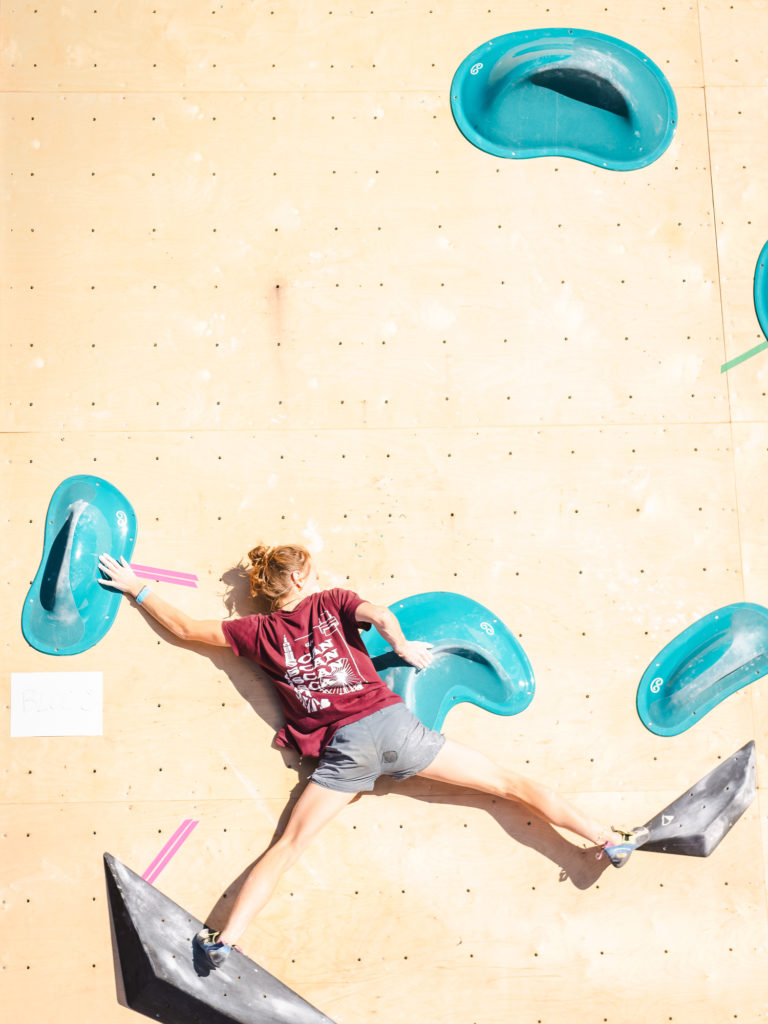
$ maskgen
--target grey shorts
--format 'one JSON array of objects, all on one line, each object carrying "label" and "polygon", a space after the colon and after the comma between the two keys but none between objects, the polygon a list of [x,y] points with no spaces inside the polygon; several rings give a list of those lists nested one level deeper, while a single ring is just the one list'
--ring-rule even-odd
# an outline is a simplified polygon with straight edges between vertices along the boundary
[{"label": "grey shorts", "polygon": [[311,777],[312,781],[327,788],[347,792],[371,791],[378,776],[387,775],[398,780],[415,775],[427,768],[445,743],[445,736],[424,726],[416,716],[403,704],[393,704],[337,730],[321,757],[318,767]]}]

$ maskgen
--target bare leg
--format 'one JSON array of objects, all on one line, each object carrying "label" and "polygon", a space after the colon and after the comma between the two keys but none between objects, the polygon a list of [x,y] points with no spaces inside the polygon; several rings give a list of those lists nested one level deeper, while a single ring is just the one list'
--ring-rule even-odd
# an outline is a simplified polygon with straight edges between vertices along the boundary
[{"label": "bare leg", "polygon": [[431,765],[420,774],[425,777],[493,794],[523,804],[549,823],[566,829],[597,845],[616,840],[616,834],[608,827],[585,815],[558,794],[544,786],[497,764],[484,754],[448,739]]},{"label": "bare leg", "polygon": [[236,943],[252,919],[268,901],[283,873],[294,864],[311,841],[357,794],[332,790],[310,781],[295,806],[284,831],[275,843],[269,848],[252,868],[236,898],[220,936],[220,941],[228,945]]}]

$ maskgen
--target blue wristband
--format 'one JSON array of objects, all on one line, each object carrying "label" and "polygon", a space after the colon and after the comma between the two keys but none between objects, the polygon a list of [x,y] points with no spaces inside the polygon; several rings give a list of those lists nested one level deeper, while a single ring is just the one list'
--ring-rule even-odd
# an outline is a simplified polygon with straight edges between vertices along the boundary
[{"label": "blue wristband", "polygon": [[151,592],[150,587],[145,585],[138,594],[135,599],[137,604],[141,605],[146,598]]}]

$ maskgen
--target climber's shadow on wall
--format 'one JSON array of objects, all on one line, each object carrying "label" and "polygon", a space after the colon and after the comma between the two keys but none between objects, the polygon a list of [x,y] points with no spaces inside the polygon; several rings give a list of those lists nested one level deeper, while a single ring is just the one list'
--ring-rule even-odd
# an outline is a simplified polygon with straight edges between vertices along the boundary
[{"label": "climber's shadow on wall", "polygon": [[[171,645],[193,651],[208,659],[218,672],[227,676],[236,690],[262,720],[276,733],[283,725],[283,716],[278,700],[266,675],[250,660],[237,657],[229,647],[219,647],[201,643],[192,643],[177,639],[160,625],[147,612],[142,612],[149,626],[160,637]],[[229,618],[238,618],[257,613],[266,613],[268,609],[263,601],[251,595],[248,576],[242,564],[236,564],[224,572],[220,578],[224,587],[223,600]],[[299,755],[295,752],[275,746],[282,756],[287,767],[298,768]]]},{"label": "climber's shadow on wall", "polygon": [[571,842],[545,821],[522,804],[463,787],[428,780],[425,790],[425,780],[417,777],[399,783],[386,778],[378,779],[374,793],[381,797],[393,791],[425,802],[484,810],[493,817],[514,843],[528,847],[559,867],[559,881],[572,883],[577,889],[586,890],[596,883],[610,862],[598,847],[592,847],[575,837]]},{"label": "climber's shadow on wall", "polygon": [[[418,800],[481,809],[491,814],[513,841],[531,848],[558,866],[560,882],[570,881],[579,890],[586,890],[596,883],[610,862],[595,848],[586,849],[569,842],[552,827],[520,804],[497,799],[489,795],[448,785],[430,783],[431,792],[424,792],[423,780],[415,779],[397,783],[383,777],[377,783],[373,792],[361,794],[352,801],[381,797],[393,792],[408,795]],[[303,791],[316,764],[315,759],[298,759],[299,776],[272,836],[258,857],[228,886],[206,919],[211,928],[220,929],[226,920],[230,908],[251,870],[282,833],[298,798]],[[398,834],[392,833],[392,843],[398,842]]]}]

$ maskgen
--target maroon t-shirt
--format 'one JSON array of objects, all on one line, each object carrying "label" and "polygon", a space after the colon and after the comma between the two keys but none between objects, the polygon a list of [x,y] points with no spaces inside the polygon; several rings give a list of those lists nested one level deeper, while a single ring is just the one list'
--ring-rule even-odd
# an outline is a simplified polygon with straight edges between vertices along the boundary
[{"label": "maroon t-shirt", "polygon": [[363,718],[382,708],[402,701],[377,674],[361,638],[354,612],[364,600],[352,591],[337,588],[308,595],[291,611],[279,610],[265,615],[257,614],[222,623],[226,638],[237,655],[248,657],[264,669],[273,683],[287,720],[275,739],[280,746],[292,745],[304,755],[319,756],[338,728]]}]

